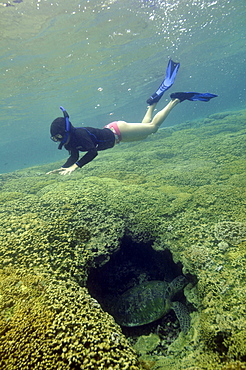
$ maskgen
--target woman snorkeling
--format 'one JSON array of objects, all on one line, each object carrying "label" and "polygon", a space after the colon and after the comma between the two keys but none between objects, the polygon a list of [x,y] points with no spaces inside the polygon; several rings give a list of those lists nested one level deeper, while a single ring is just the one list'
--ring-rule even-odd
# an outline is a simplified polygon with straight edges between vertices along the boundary
[{"label": "woman snorkeling", "polygon": [[[171,99],[169,103],[152,118],[156,105],[166,90],[170,88],[173,84],[179,68],[180,64],[169,60],[164,80],[156,91],[147,101],[148,106],[147,111],[141,123],[130,123],[123,121],[115,121],[108,124],[102,129],[90,127],[74,127],[69,120],[68,114],[64,108],[60,107],[63,112],[63,117],[56,118],[51,124],[50,131],[52,140],[59,143],[58,149],[62,149],[63,145],[69,152],[70,156],[62,167],[46,173],[51,174],[58,173],[62,175],[70,174],[75,170],[82,167],[94,159],[98,155],[98,151],[106,150],[121,142],[126,142],[139,141],[144,139],[156,132],[174,107],[185,100],[196,101],[208,101],[218,95],[208,93],[186,92],[177,92],[170,95]],[[79,152],[88,152],[79,159]]]}]

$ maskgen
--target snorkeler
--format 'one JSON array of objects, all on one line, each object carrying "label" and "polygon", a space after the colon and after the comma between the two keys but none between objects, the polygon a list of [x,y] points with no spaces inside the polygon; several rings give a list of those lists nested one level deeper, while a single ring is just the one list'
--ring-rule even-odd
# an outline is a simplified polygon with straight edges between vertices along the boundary
[{"label": "snorkeler", "polygon": [[[157,131],[170,112],[176,105],[185,100],[196,101],[208,101],[218,95],[208,93],[186,92],[178,92],[170,95],[171,99],[167,105],[152,118],[153,112],[158,102],[161,98],[166,90],[170,88],[173,84],[179,68],[180,64],[169,60],[164,80],[156,91],[147,101],[148,106],[147,111],[141,123],[130,123],[123,121],[115,121],[108,124],[103,129],[88,127],[74,127],[69,120],[69,115],[63,107],[60,107],[63,112],[63,117],[56,118],[51,124],[50,131],[52,140],[59,143],[58,149],[62,149],[63,145],[69,152],[70,156],[62,167],[46,173],[51,174],[58,173],[62,175],[70,174],[75,170],[82,167],[94,159],[98,155],[98,151],[106,150],[121,142],[141,141]],[[88,152],[79,159],[79,152]]]}]

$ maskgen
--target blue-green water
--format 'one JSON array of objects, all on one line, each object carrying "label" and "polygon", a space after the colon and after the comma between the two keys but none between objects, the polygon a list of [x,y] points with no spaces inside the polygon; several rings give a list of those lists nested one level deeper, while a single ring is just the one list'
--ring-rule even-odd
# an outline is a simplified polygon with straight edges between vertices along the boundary
[{"label": "blue-green water", "polygon": [[[154,91],[162,79],[169,57],[182,64],[175,84],[170,91],[198,91],[218,94],[220,96],[208,103],[183,102],[171,113],[164,125],[170,125],[207,116],[212,113],[245,108],[245,57],[246,53],[245,30],[245,1],[239,0],[164,0],[118,0],[93,1],[63,0],[52,1],[48,0],[8,0],[0,3],[1,35],[1,56],[0,60],[1,86],[1,98],[0,173],[6,172],[37,164],[51,162],[66,156],[66,152],[60,152],[49,139],[49,125],[54,118],[60,115],[59,105],[63,105],[68,110],[72,122],[75,126],[81,124],[101,127],[114,119],[123,119],[132,122],[140,121],[146,109],[146,100]],[[163,98],[159,108],[167,101]]]}]

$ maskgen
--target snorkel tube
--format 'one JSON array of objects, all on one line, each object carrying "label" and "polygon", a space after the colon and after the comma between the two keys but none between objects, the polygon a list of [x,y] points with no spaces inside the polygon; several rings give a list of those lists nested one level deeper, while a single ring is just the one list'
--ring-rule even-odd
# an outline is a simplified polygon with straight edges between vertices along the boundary
[{"label": "snorkel tube", "polygon": [[64,144],[68,141],[71,129],[71,124],[69,120],[69,116],[66,110],[61,106],[60,107],[61,111],[62,110],[65,120],[65,134],[63,138],[58,147],[58,149],[60,149],[61,150]]}]

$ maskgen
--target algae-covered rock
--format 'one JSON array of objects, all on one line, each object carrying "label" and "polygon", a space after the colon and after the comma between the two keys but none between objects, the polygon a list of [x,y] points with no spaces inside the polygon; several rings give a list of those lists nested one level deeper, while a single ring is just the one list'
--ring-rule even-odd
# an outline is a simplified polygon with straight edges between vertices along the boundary
[{"label": "algae-covered rock", "polygon": [[134,349],[141,355],[147,354],[155,350],[156,348],[160,343],[160,339],[158,335],[153,333],[152,333],[147,336],[143,336],[145,335],[139,337],[135,345],[134,344]]}]

